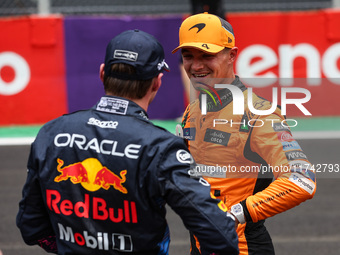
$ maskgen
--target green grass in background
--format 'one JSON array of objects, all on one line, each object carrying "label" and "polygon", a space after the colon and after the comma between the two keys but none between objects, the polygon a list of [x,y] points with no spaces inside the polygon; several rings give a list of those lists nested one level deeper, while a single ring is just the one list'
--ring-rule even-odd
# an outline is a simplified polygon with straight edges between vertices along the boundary
[{"label": "green grass in background", "polygon": [[16,126],[12,126],[0,127],[0,137],[4,138],[21,137],[35,137],[40,129],[41,127],[41,125],[14,125]]}]

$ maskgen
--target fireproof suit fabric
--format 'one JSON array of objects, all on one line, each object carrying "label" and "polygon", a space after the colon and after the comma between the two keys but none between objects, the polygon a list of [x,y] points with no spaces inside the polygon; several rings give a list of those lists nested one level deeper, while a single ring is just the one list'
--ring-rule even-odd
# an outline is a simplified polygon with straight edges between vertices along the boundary
[{"label": "fireproof suit fabric", "polygon": [[163,129],[154,125],[148,120],[146,112],[133,102],[122,98],[105,96],[91,109],[65,115],[44,125],[32,145],[28,163],[28,174],[17,216],[17,224],[26,243],[30,245],[38,244],[46,250],[62,255],[75,254],[168,254],[170,238],[168,227],[165,217],[166,212],[165,203],[169,204],[182,219],[186,227],[196,235],[202,244],[205,254],[216,252],[222,254],[238,254],[237,239],[233,220],[227,216],[225,211],[220,209],[221,201],[212,198],[210,194],[210,185],[202,179],[190,177],[188,173],[192,159],[183,140]]},{"label": "fireproof suit fabric", "polygon": [[[269,235],[263,223],[266,218],[270,217],[296,206],[302,202],[313,197],[316,187],[315,176],[307,157],[291,133],[279,108],[269,115],[257,115],[253,113],[245,106],[243,115],[233,115],[233,95],[229,90],[224,89],[217,92],[222,102],[222,106],[216,94],[214,100],[207,96],[207,115],[202,115],[200,106],[202,95],[188,107],[183,116],[183,135],[187,140],[190,151],[199,167],[191,174],[204,177],[211,185],[214,195],[222,200],[228,209],[240,202],[244,211],[246,223],[238,226],[237,231],[239,238],[240,254],[274,254],[274,249]],[[271,103],[253,93],[252,98],[254,109],[259,110],[267,110],[272,107]],[[248,91],[237,76],[232,84],[243,92],[244,102],[248,101]],[[199,244],[192,236],[192,254],[199,254]]]}]

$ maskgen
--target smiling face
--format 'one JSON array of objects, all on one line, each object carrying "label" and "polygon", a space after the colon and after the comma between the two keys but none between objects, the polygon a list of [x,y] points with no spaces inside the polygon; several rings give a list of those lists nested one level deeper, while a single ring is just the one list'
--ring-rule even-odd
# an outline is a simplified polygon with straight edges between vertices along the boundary
[{"label": "smiling face", "polygon": [[213,78],[219,78],[213,80],[218,81],[231,83],[235,76],[233,69],[233,63],[235,60],[237,53],[237,48],[235,47],[231,49],[226,48],[223,50],[215,54],[209,53],[193,48],[182,48],[183,65],[186,72],[189,78],[198,81],[202,80],[202,81]]}]

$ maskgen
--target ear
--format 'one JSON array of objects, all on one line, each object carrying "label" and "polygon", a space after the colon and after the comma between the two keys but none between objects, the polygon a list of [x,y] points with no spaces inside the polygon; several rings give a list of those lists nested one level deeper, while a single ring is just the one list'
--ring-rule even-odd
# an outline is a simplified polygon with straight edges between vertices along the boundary
[{"label": "ear", "polygon": [[105,72],[104,69],[105,65],[103,62],[100,66],[99,75],[101,81],[104,82],[104,76]]},{"label": "ear", "polygon": [[163,73],[159,73],[158,76],[155,77],[154,80],[152,87],[152,91],[158,91],[160,87],[162,82],[161,80],[164,74]]},{"label": "ear", "polygon": [[233,47],[230,51],[230,60],[231,62],[235,62],[236,60],[237,55],[238,51],[238,48],[237,47]]}]

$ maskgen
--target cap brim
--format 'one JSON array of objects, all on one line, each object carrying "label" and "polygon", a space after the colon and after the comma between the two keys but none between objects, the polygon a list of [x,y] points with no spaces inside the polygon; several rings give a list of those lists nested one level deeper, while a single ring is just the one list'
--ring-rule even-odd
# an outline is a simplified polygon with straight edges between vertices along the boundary
[{"label": "cap brim", "polygon": [[184,48],[195,48],[201,50],[205,52],[212,53],[217,53],[223,50],[225,47],[213,44],[207,43],[183,43],[172,51],[172,53],[174,53],[178,51],[179,49]]}]

